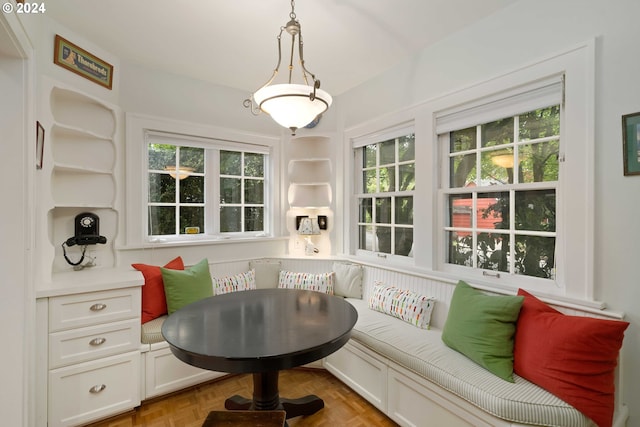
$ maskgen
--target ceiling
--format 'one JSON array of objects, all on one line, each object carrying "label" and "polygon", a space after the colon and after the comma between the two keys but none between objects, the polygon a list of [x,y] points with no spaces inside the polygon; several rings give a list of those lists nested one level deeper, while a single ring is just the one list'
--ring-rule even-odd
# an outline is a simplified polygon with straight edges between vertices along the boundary
[{"label": "ceiling", "polygon": [[[47,15],[88,40],[102,47],[122,60],[165,71],[246,91],[253,92],[268,80],[277,62],[277,34],[290,18],[291,2],[284,0],[58,0],[47,3]],[[381,73],[413,53],[446,37],[515,2],[510,0],[299,0],[295,4],[295,13],[303,31],[305,66],[322,81],[322,88],[333,95],[338,95]],[[283,47],[283,64],[279,75],[284,79],[290,45],[290,38],[285,32],[282,37]]]}]

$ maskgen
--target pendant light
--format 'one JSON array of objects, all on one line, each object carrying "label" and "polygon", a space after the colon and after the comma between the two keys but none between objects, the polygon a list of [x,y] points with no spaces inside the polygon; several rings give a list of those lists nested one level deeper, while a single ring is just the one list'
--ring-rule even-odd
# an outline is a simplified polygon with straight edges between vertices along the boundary
[{"label": "pendant light", "polygon": [[[270,115],[272,119],[282,126],[291,130],[294,136],[297,129],[308,125],[328,109],[332,102],[332,97],[326,92],[320,89],[320,81],[305,66],[303,52],[303,42],[300,22],[296,18],[294,0],[291,0],[291,6],[290,19],[285,26],[281,27],[277,37],[278,49],[278,61],[271,77],[268,81],[248,98],[244,100],[243,105],[251,110],[254,116],[264,112]],[[291,36],[291,44],[288,79],[287,83],[277,84],[272,84],[278,74],[282,58],[281,49],[281,39],[284,30]],[[304,84],[293,84],[294,59],[297,43],[300,70]],[[308,83],[310,78],[312,84]]]}]

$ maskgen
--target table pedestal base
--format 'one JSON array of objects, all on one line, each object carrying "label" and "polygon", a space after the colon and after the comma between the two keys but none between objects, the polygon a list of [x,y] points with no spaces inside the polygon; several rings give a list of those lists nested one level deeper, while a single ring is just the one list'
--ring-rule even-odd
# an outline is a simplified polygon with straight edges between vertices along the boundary
[{"label": "table pedestal base", "polygon": [[229,398],[225,401],[225,408],[229,410],[276,410],[280,409],[285,410],[287,419],[305,415],[311,415],[323,408],[324,404],[323,400],[317,396],[311,395],[295,399],[279,398],[278,383],[279,371],[273,372],[253,373],[253,380],[254,387],[253,394],[253,399],[249,399],[236,395]]}]

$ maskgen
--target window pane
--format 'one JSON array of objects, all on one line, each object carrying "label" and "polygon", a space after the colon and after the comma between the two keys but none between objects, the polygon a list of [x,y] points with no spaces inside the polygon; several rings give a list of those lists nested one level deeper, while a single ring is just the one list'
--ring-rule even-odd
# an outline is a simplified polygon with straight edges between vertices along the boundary
[{"label": "window pane", "polygon": [[363,193],[376,193],[378,188],[377,187],[377,181],[376,170],[375,169],[371,170],[367,170],[363,171]]},{"label": "window pane", "polygon": [[519,148],[520,170],[521,182],[540,182],[557,181],[559,174],[559,163],[558,159],[559,153],[559,140],[524,145]]},{"label": "window pane", "polygon": [[405,136],[398,138],[398,146],[399,156],[398,161],[402,162],[415,160],[415,134],[410,134]]},{"label": "window pane", "polygon": [[220,184],[221,198],[220,202],[223,204],[241,204],[241,179],[233,178],[220,178]]},{"label": "window pane", "polygon": [[509,247],[509,235],[504,234],[486,233],[477,233],[477,268],[498,271],[509,272],[509,259],[508,255]]},{"label": "window pane", "polygon": [[245,179],[245,203],[250,204],[260,204],[264,203],[264,181],[255,179]]},{"label": "window pane", "polygon": [[149,213],[148,221],[149,229],[149,235],[171,235],[175,234],[176,230],[175,207],[153,206],[149,206]]},{"label": "window pane", "polygon": [[359,226],[359,249],[373,251],[377,250],[377,244],[375,244],[376,240],[377,240],[374,235],[373,226]]},{"label": "window pane", "polygon": [[408,256],[412,249],[413,245],[413,228],[395,228],[395,254],[397,255]]},{"label": "window pane", "polygon": [[454,156],[450,158],[450,188],[456,188],[464,187],[469,184],[474,183],[476,179],[476,154],[470,154]]},{"label": "window pane", "polygon": [[379,144],[380,146],[380,165],[383,165],[395,163],[396,159],[395,154],[395,139],[386,141]]},{"label": "window pane", "polygon": [[372,205],[372,199],[369,198],[360,200],[359,215],[359,222],[364,223],[372,223],[373,219],[372,212],[373,214]]},{"label": "window pane", "polygon": [[518,191],[515,195],[515,226],[517,230],[538,231],[547,231],[554,232],[556,221],[556,193],[554,189],[548,190]]},{"label": "window pane", "polygon": [[199,233],[204,233],[204,207],[180,207],[180,221],[179,234],[186,234],[186,227],[199,227]]},{"label": "window pane", "polygon": [[190,147],[180,147],[180,168],[188,168],[188,171],[199,173],[204,173],[204,149],[200,148]]},{"label": "window pane", "polygon": [[399,186],[399,191],[410,191],[415,189],[415,164],[414,163],[410,164],[399,165],[399,177],[400,181]]},{"label": "window pane", "polygon": [[395,167],[391,166],[392,167],[385,167],[380,169],[380,187],[379,191],[382,192],[396,191],[395,182]]},{"label": "window pane", "polygon": [[413,225],[413,197],[397,197],[395,200],[395,224]]},{"label": "window pane", "polygon": [[180,181],[180,203],[204,203],[204,176],[190,176]]},{"label": "window pane", "polygon": [[468,150],[475,149],[477,146],[476,139],[477,141],[477,136],[476,127],[472,127],[470,128],[454,131],[450,133],[450,153],[455,153]]},{"label": "window pane", "polygon": [[241,208],[237,207],[220,207],[220,232],[241,232]]},{"label": "window pane", "polygon": [[381,223],[386,224],[391,224],[391,198],[377,198],[376,201],[376,223],[381,224]]},{"label": "window pane", "polygon": [[490,193],[479,193],[477,197],[477,207],[478,211],[477,218],[477,228],[482,229],[509,229],[509,208],[510,198],[508,192],[494,192]]},{"label": "window pane", "polygon": [[447,262],[452,264],[472,267],[472,238],[471,233],[465,232],[447,231],[446,235],[448,251],[447,258]]},{"label": "window pane", "polygon": [[379,252],[391,254],[391,227],[377,226],[376,229],[376,241],[378,246],[377,251]]},{"label": "window pane", "polygon": [[249,232],[252,231],[264,231],[264,208],[260,207],[246,207],[244,211],[245,215],[245,231]]},{"label": "window pane", "polygon": [[470,228],[472,225],[472,194],[462,194],[460,195],[449,195],[449,205],[448,210],[449,216],[447,226],[459,228]]},{"label": "window pane", "polygon": [[220,151],[220,173],[224,175],[233,175],[240,176],[242,171],[241,166],[241,160],[242,154],[241,152],[225,151]]},{"label": "window pane", "polygon": [[364,146],[363,157],[363,167],[368,168],[376,166],[376,159],[377,147],[378,146],[375,144]]},{"label": "window pane", "polygon": [[519,116],[519,140],[525,140],[549,137],[560,134],[560,105],[554,106],[529,112]]},{"label": "window pane", "polygon": [[149,173],[149,202],[154,203],[175,203],[176,199],[176,180],[167,174]]},{"label": "window pane", "polygon": [[481,164],[482,170],[481,179],[482,185],[489,185],[513,183],[513,173],[514,161],[513,148],[509,147],[504,149],[487,151],[483,151],[481,155]]},{"label": "window pane", "polygon": [[555,279],[555,237],[526,236],[516,235],[515,241],[516,245],[515,260],[515,270],[517,274],[550,279]]},{"label": "window pane", "polygon": [[513,142],[514,134],[514,118],[512,117],[503,119],[481,125],[481,147],[487,147],[501,145],[511,143]]},{"label": "window pane", "polygon": [[256,177],[264,177],[264,156],[261,154],[249,153],[245,153],[245,176]]},{"label": "window pane", "polygon": [[149,144],[148,153],[148,162],[149,160],[148,169],[151,170],[165,170],[165,166],[171,165],[175,166],[176,162],[176,147],[172,145],[162,144]]}]

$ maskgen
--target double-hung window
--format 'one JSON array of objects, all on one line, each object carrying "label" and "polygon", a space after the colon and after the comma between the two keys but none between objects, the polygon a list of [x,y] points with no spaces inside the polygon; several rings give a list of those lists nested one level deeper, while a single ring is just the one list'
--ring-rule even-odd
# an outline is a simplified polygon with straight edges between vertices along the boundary
[{"label": "double-hung window", "polygon": [[444,243],[443,262],[451,271],[473,270],[482,271],[483,276],[498,277],[503,274],[555,280],[556,275],[558,243],[557,210],[561,175],[562,117],[562,81],[559,77],[522,93],[442,117],[437,124],[441,163],[441,198],[443,219],[441,223]]},{"label": "double-hung window", "polygon": [[221,141],[149,132],[147,136],[148,167],[147,234],[150,238],[159,237],[186,240],[205,236],[226,235],[249,236],[266,233],[265,211],[268,207],[266,197],[266,169],[268,154],[264,149]]},{"label": "double-hung window", "polygon": [[356,169],[358,173],[356,196],[358,205],[358,250],[406,257],[412,255],[414,235],[413,222],[413,204],[415,188],[415,137],[412,130],[405,128],[373,140],[369,139],[355,144]]}]

